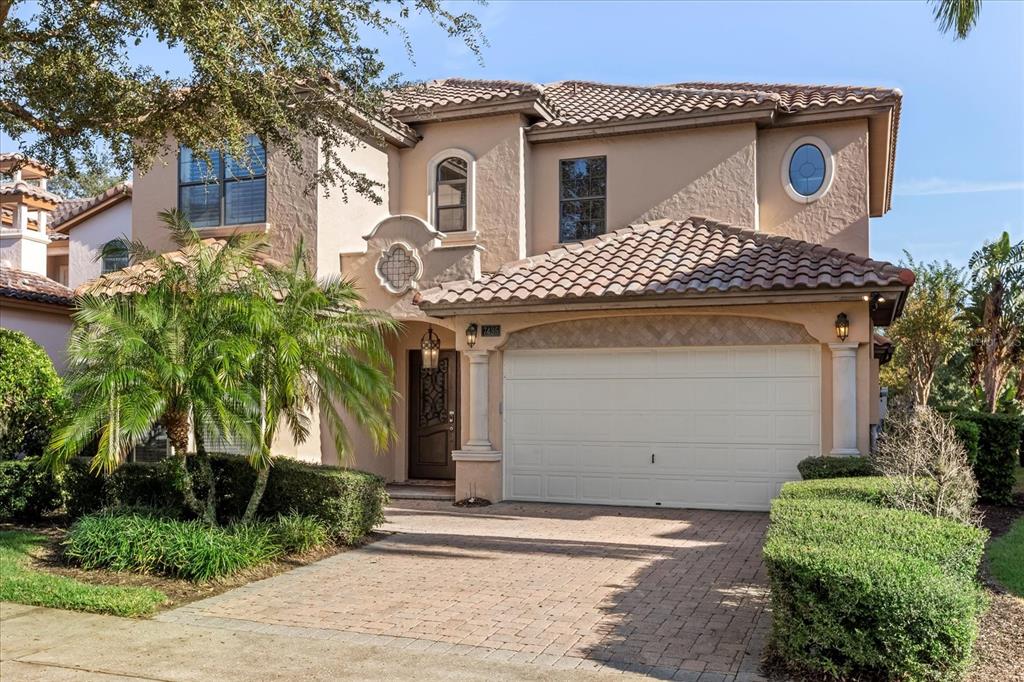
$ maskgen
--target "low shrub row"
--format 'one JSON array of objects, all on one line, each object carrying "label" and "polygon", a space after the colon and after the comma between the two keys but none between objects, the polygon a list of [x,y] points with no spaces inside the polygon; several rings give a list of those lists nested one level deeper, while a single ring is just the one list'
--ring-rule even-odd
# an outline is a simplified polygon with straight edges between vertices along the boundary
[{"label": "low shrub row", "polygon": [[883,478],[849,478],[787,483],[773,503],[764,554],[770,578],[773,612],[771,651],[793,673],[848,679],[889,679],[944,680],[957,678],[967,666],[984,599],[975,579],[987,535],[983,530],[957,522],[884,506],[888,483]]},{"label": "low shrub row", "polygon": [[[324,525],[330,535],[348,544],[358,543],[383,521],[383,507],[388,503],[383,479],[368,473],[277,458],[274,463],[257,516],[262,519],[274,519],[281,515],[295,514],[316,519]],[[100,478],[88,471],[88,460],[80,459],[72,462],[64,473],[68,513],[75,518],[110,506],[132,507],[141,506],[166,510],[170,515],[187,519],[189,515],[181,495],[174,484],[177,474],[173,460],[150,463],[126,463],[109,476]],[[232,455],[210,455],[215,479],[218,516],[223,523],[229,523],[243,515],[255,481],[255,473],[245,458]],[[200,480],[197,493],[202,498],[206,493]]]},{"label": "low shrub row", "polygon": [[798,463],[797,468],[804,480],[873,476],[877,474],[869,459],[863,456],[812,456],[804,459]]},{"label": "low shrub row", "polygon": [[979,499],[990,504],[1008,504],[1012,502],[1015,473],[1024,432],[1024,418],[1016,415],[979,412],[972,411],[957,413],[954,424],[970,455],[972,436],[965,431],[962,422],[973,424],[977,429],[978,435],[976,453],[972,465],[978,484]]}]

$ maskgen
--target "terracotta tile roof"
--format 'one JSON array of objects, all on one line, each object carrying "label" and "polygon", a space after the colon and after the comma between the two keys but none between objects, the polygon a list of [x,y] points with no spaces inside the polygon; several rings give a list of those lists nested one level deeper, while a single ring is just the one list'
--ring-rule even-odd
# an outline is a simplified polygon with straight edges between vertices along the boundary
[{"label": "terracotta tile roof", "polygon": [[789,84],[693,82],[683,82],[663,86],[672,89],[725,89],[761,93],[775,96],[782,110],[788,112],[798,112],[814,107],[838,106],[878,102],[893,102],[901,99],[902,93],[897,89],[843,85],[811,85]]},{"label": "terracotta tile roof", "polygon": [[618,85],[578,81],[568,81],[547,85],[542,93],[558,113],[555,119],[535,123],[530,129],[538,129],[674,115],[735,109],[760,105],[775,108],[779,98],[775,94],[759,91],[747,91],[726,86],[683,89],[672,87]]},{"label": "terracotta tile roof", "polygon": [[475,80],[456,78],[450,78],[432,81],[399,89],[391,93],[387,100],[390,113],[395,116],[402,117],[410,114],[430,112],[468,104],[482,104],[503,101],[534,100],[540,98],[544,86],[531,83],[501,80]]},{"label": "terracotta tile roof", "polygon": [[0,153],[0,172],[6,173],[15,168],[20,168],[28,174],[25,176],[40,177],[51,175],[53,171],[51,167],[36,159],[25,155],[21,153]]},{"label": "terracotta tile roof", "polygon": [[897,266],[799,240],[736,228],[699,217],[681,221],[667,220],[638,224],[580,243],[569,244],[541,255],[505,265],[500,271],[475,282],[466,280],[453,282],[421,292],[416,302],[426,310],[469,305],[690,294],[711,295],[744,291],[831,289],[845,287],[908,286],[913,283],[913,273]]},{"label": "terracotta tile roof", "polygon": [[[159,279],[160,273],[158,258],[154,257],[129,266],[120,270],[104,274],[79,286],[75,293],[79,295],[120,295],[140,292]],[[162,254],[162,257],[174,262],[182,262],[188,253],[188,248]],[[220,249],[226,244],[226,240],[209,238],[203,240],[203,244]],[[259,264],[275,264],[278,262],[268,256],[261,256],[256,259]]]},{"label": "terracotta tile roof", "polygon": [[0,270],[0,297],[10,298],[45,303],[69,306],[73,304],[74,292],[66,286],[39,274],[27,272],[3,266]]},{"label": "terracotta tile roof", "polygon": [[58,203],[62,201],[61,197],[37,186],[23,182],[20,182],[0,185],[0,196],[12,196],[23,195],[49,202]]},{"label": "terracotta tile roof", "polygon": [[49,226],[56,228],[75,217],[98,206],[105,204],[113,205],[123,199],[132,195],[132,181],[125,181],[114,185],[103,192],[91,197],[63,200],[51,214]]}]

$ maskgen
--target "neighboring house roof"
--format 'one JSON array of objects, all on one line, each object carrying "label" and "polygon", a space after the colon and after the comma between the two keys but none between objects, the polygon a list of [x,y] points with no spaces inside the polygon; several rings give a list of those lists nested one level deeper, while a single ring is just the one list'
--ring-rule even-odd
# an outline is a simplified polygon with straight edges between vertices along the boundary
[{"label": "neighboring house roof", "polygon": [[63,232],[86,217],[94,215],[107,209],[131,197],[132,193],[132,181],[125,181],[114,185],[103,192],[91,197],[84,198],[63,200],[52,213],[48,225],[53,228],[58,228]]},{"label": "neighboring house roof", "polygon": [[884,193],[880,190],[877,215],[889,209],[902,93],[899,89],[842,85],[807,85],[758,83],[686,82],[652,86],[624,85],[572,80],[546,84],[498,80],[478,80],[451,78],[410,86],[391,93],[387,101],[391,115],[410,123],[479,115],[516,106],[534,118],[526,133],[534,141],[566,135],[589,136],[597,126],[607,134],[653,130],[663,127],[700,124],[693,120],[715,115],[734,121],[749,119],[765,126],[788,121],[795,117],[858,115],[877,118],[878,137],[887,150]]},{"label": "neighboring house roof", "polygon": [[666,220],[638,224],[583,242],[568,244],[541,255],[507,264],[501,270],[478,281],[461,280],[420,292],[417,302],[428,314],[494,305],[509,306],[556,302],[630,300],[653,296],[719,295],[740,292],[757,292],[910,286],[915,281],[912,271],[883,262],[791,238],[741,229],[702,218],[691,218],[684,221]]},{"label": "neighboring house roof", "polygon": [[37,186],[23,181],[19,182],[0,185],[0,197],[9,196],[13,197],[22,196],[27,196],[45,202],[56,204],[62,201],[61,197]]},{"label": "neighboring house roof", "polygon": [[[187,247],[139,262],[117,271],[104,274],[79,286],[74,293],[78,295],[88,295],[109,296],[139,293],[159,279],[161,270],[159,260],[164,259],[174,262],[181,262],[188,254],[188,249],[194,247]],[[207,238],[202,241],[204,245],[222,248],[227,242],[222,239]],[[268,256],[257,256],[255,260],[259,264],[275,264],[278,262]],[[238,272],[239,277],[244,273]]]},{"label": "neighboring house roof", "polygon": [[873,336],[873,357],[878,360],[881,365],[888,363],[892,358],[894,351],[894,345],[891,339],[881,334],[875,333]]},{"label": "neighboring house roof", "polygon": [[69,306],[73,304],[74,293],[71,289],[53,280],[41,275],[5,267],[0,269],[0,297],[43,303]]},{"label": "neighboring house roof", "polygon": [[15,168],[21,169],[25,177],[33,178],[42,177],[47,177],[53,173],[53,169],[39,160],[27,156],[21,153],[0,153],[0,172],[5,173],[11,172]]}]

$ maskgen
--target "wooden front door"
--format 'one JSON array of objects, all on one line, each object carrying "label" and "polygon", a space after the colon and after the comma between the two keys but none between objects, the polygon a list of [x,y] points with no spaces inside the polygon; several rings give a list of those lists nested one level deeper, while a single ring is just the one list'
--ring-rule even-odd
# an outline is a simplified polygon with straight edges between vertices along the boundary
[{"label": "wooden front door", "polygon": [[459,371],[458,352],[451,350],[440,350],[437,370],[423,370],[421,350],[409,351],[409,466],[408,477],[428,479],[455,479],[455,468],[451,456],[452,451],[459,448],[459,422],[458,413]]}]

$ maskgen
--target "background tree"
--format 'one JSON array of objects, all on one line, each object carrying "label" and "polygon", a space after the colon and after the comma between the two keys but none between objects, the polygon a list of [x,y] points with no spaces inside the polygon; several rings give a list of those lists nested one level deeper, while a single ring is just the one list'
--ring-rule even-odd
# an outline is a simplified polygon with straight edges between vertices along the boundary
[{"label": "background tree", "polygon": [[896,346],[889,379],[899,381],[905,386],[907,398],[911,405],[927,405],[936,373],[965,342],[967,326],[960,314],[965,292],[963,278],[959,270],[947,262],[915,263],[911,255],[905,251],[906,261],[905,266],[915,271],[916,281],[911,289],[902,314],[888,329],[887,333]]},{"label": "background tree", "polygon": [[101,153],[95,158],[85,163],[77,176],[72,176],[60,171],[48,179],[48,190],[66,199],[86,198],[95,196],[105,191],[111,187],[126,180],[127,176],[116,169],[109,153]]},{"label": "background tree", "polygon": [[975,380],[980,384],[984,394],[984,407],[990,412],[995,412],[1011,372],[1019,373],[1023,352],[1021,334],[1024,317],[1024,241],[1012,244],[1008,232],[1003,232],[999,239],[991,243],[986,243],[971,256],[968,265],[971,275],[970,299],[965,314],[973,329],[971,337]]},{"label": "background tree", "polygon": [[[342,152],[354,145],[353,134],[366,134],[361,121],[380,116],[384,90],[397,84],[396,76],[387,74],[377,51],[365,44],[365,33],[400,32],[412,53],[404,25],[413,14],[422,15],[478,54],[483,37],[473,14],[451,12],[438,0],[225,0],[215,3],[153,2],[149,0],[0,0],[0,129],[18,142],[20,150],[76,178],[96,159],[96,141],[109,149],[118,173],[128,175],[134,163],[145,169],[170,136],[196,150],[217,149],[244,157],[245,135],[252,132],[299,164],[303,137],[321,137],[322,164],[313,181],[374,197],[375,183],[343,163]],[[170,49],[182,51],[191,62],[191,73],[180,78],[131,61],[132,48],[153,39]]]},{"label": "background tree", "polygon": [[247,332],[254,338],[257,351],[251,362],[251,381],[259,390],[259,415],[251,421],[259,426],[259,443],[250,459],[259,474],[242,521],[254,519],[267,484],[272,463],[271,447],[281,426],[286,424],[296,444],[306,441],[311,425],[310,414],[320,414],[326,421],[343,462],[349,446],[348,429],[339,408],[367,431],[378,451],[386,446],[394,434],[390,410],[394,396],[392,358],[385,344],[384,334],[396,330],[396,323],[386,314],[362,308],[363,300],[352,283],[333,276],[319,280],[307,264],[302,243],[297,246],[290,263],[282,266],[268,264],[249,281],[261,284],[247,292]]},{"label": "background tree", "polygon": [[0,327],[0,460],[41,455],[55,425],[63,418],[65,407],[62,384],[49,357],[41,346],[21,332]]},{"label": "background tree", "polygon": [[956,39],[965,39],[977,23],[981,8],[982,0],[930,0],[933,10],[934,18],[943,33],[955,32]]}]

